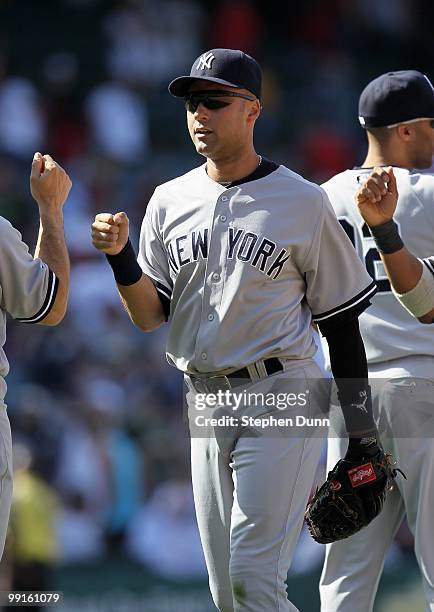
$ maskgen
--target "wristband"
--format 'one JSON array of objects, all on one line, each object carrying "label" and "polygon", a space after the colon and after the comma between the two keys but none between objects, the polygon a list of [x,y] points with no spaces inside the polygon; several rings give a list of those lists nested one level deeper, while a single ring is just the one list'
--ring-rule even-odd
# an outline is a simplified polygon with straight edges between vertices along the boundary
[{"label": "wristband", "polygon": [[[369,384],[358,390],[357,395],[351,402],[343,402],[340,398],[343,415],[347,432],[350,438],[365,438],[377,435],[377,430],[373,415],[372,408],[371,390]],[[341,395],[338,391],[339,397]]]},{"label": "wristband", "polygon": [[120,285],[127,286],[132,285],[139,281],[142,275],[142,270],[137,262],[135,252],[129,238],[126,244],[119,254],[113,255],[106,254],[107,260],[113,271],[116,282]]},{"label": "wristband", "polygon": [[398,227],[394,220],[392,219],[389,221],[376,227],[368,227],[375,241],[378,251],[385,254],[392,254],[402,249],[404,244],[399,234]]},{"label": "wristband", "polygon": [[350,437],[347,451],[344,459],[355,461],[363,458],[367,458],[378,453],[379,447],[378,441],[376,435],[359,438]]}]

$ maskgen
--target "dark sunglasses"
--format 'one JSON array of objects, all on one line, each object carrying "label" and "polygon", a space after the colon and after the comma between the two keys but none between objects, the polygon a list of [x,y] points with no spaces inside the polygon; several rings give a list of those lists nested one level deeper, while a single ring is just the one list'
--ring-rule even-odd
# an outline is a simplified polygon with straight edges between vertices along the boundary
[{"label": "dark sunglasses", "polygon": [[229,92],[225,90],[211,90],[207,91],[201,91],[193,92],[185,96],[185,106],[188,111],[192,113],[196,111],[200,103],[210,110],[216,110],[227,106],[231,103],[215,98],[230,97],[239,97],[250,101],[254,101],[256,97],[249,96],[244,94],[233,92]]},{"label": "dark sunglasses", "polygon": [[434,130],[434,119],[431,119],[430,124],[432,129],[433,128]]}]

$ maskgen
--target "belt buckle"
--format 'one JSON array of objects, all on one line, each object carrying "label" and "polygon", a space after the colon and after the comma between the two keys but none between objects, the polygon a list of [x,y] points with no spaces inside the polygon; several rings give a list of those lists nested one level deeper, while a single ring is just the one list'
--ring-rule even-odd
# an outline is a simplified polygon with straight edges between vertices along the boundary
[{"label": "belt buckle", "polygon": [[224,375],[219,375],[209,376],[205,378],[198,377],[193,375],[189,375],[189,379],[192,386],[194,390],[198,393],[215,393],[221,390],[231,390],[232,388],[229,379]]},{"label": "belt buckle", "polygon": [[231,384],[228,377],[224,375],[214,375],[207,378],[205,383],[208,390],[208,392],[214,393],[220,391],[231,390],[232,388]]},{"label": "belt buckle", "polygon": [[189,379],[191,384],[193,388],[196,393],[206,393],[207,391],[206,385],[204,380],[200,378],[193,375],[189,375]]}]

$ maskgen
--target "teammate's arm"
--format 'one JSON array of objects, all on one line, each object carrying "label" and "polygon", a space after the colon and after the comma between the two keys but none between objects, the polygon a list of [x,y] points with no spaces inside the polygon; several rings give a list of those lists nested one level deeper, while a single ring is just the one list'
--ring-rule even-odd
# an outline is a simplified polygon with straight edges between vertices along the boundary
[{"label": "teammate's arm", "polygon": [[37,152],[34,156],[30,178],[30,187],[32,195],[39,207],[40,223],[39,233],[34,258],[40,258],[56,276],[58,281],[56,296],[48,314],[37,323],[44,325],[57,325],[63,318],[65,314],[68,300],[70,265],[69,258],[64,236],[63,219],[63,205],[67,198],[72,185],[71,181],[64,169],[53,160],[51,156]]},{"label": "teammate's arm", "polygon": [[130,318],[135,325],[146,332],[152,331],[161,325],[166,319],[162,304],[154,285],[151,279],[143,273],[135,258],[134,252],[129,240],[129,221],[126,213],[120,212],[113,215],[109,213],[100,213],[96,215],[92,228],[92,240],[94,247],[107,255],[114,272],[121,301]]},{"label": "teammate's arm", "polygon": [[360,213],[368,225],[373,236],[393,289],[395,295],[405,308],[414,316],[424,323],[432,323],[434,319],[434,276],[426,266],[407,249],[403,243],[393,218],[398,199],[398,193],[393,168],[376,168],[356,193],[356,202]]}]

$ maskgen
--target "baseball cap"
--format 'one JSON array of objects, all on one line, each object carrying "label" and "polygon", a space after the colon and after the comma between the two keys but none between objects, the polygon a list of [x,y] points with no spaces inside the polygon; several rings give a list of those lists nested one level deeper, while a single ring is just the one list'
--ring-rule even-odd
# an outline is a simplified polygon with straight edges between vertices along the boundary
[{"label": "baseball cap", "polygon": [[257,97],[261,98],[262,71],[257,61],[249,55],[239,50],[217,48],[204,52],[194,61],[189,76],[181,76],[173,80],[168,87],[170,93],[177,97],[182,97],[186,96],[193,81],[198,79],[238,88],[244,88],[250,91]]},{"label": "baseball cap", "polygon": [[385,127],[422,118],[434,118],[434,91],[433,86],[427,77],[420,72],[413,70],[405,70],[401,71],[389,72],[378,77],[369,83],[361,93],[359,101],[359,123],[365,128]]}]

